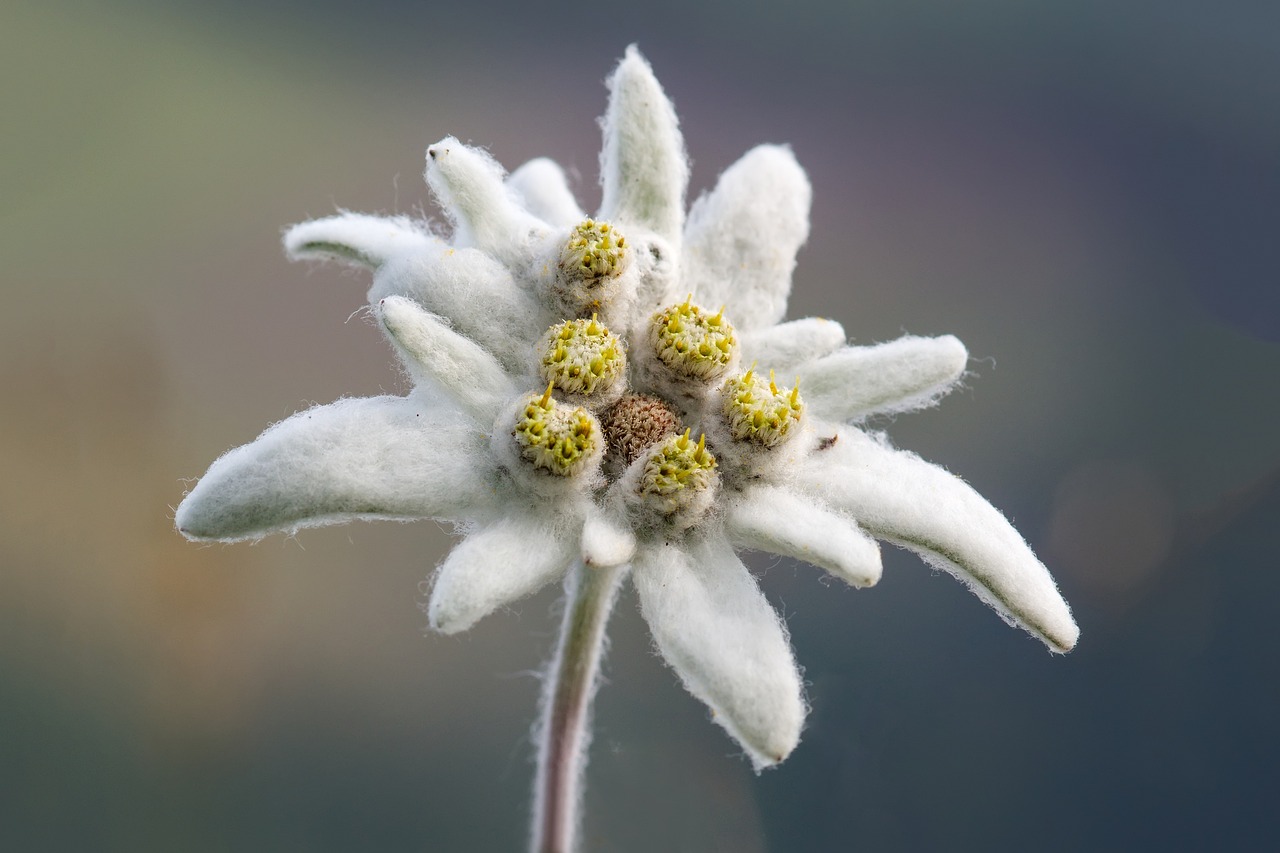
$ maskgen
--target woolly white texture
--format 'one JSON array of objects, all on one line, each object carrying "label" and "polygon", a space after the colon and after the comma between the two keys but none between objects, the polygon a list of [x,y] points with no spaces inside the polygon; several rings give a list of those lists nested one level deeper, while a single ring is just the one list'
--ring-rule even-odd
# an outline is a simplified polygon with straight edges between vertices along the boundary
[{"label": "woolly white texture", "polygon": [[638,224],[673,242],[679,241],[684,219],[684,196],[689,169],[675,111],[648,64],[634,45],[627,48],[624,58],[607,82],[611,95],[608,109],[602,121],[604,141],[601,157],[602,199],[600,217],[626,226]]},{"label": "woolly white texture", "polygon": [[434,629],[449,634],[468,629],[477,621],[495,610],[536,591],[561,576],[578,549],[577,541],[553,524],[555,520],[541,514],[514,513],[463,539],[449,555],[438,571],[428,607],[429,622]]},{"label": "woolly white texture", "polygon": [[295,225],[286,231],[284,238],[285,253],[293,260],[336,260],[372,269],[376,269],[395,257],[422,251],[437,241],[421,225],[405,217],[386,218],[354,213],[344,213]]},{"label": "woolly white texture", "polygon": [[257,539],[274,532],[294,532],[300,528],[363,519],[459,518],[476,506],[488,504],[493,475],[477,430],[465,419],[449,413],[427,413],[411,400],[393,397],[342,400],[301,412],[270,428],[254,442],[221,456],[180,504],[174,522],[188,538],[228,541]]},{"label": "woolly white texture", "polygon": [[434,314],[448,318],[459,332],[471,338],[494,355],[510,370],[529,369],[529,348],[548,324],[541,322],[549,316],[536,299],[518,285],[512,273],[498,261],[476,249],[453,249],[442,243],[414,255],[397,258],[378,272],[369,293],[372,305],[391,295],[406,295]]},{"label": "woolly white texture", "polygon": [[683,275],[700,303],[714,309],[723,304],[733,305],[732,319],[738,329],[747,330],[772,326],[784,317],[797,252],[808,238],[811,188],[807,177],[788,148],[770,145],[755,147],[722,174],[713,192],[698,199],[691,209],[686,230],[682,263]]},{"label": "woolly white texture", "polygon": [[547,158],[536,158],[519,167],[508,176],[507,184],[521,204],[531,213],[553,226],[565,228],[575,225],[585,219],[585,214],[578,205],[570,190],[563,170],[553,161]]},{"label": "woolly white texture", "polygon": [[607,512],[597,511],[589,514],[583,526],[582,535],[582,555],[585,565],[590,568],[596,568],[622,565],[628,563],[634,555],[638,545],[635,533],[626,523],[620,512]]},{"label": "woolly white texture", "polygon": [[483,150],[463,145],[451,136],[428,148],[425,176],[428,184],[455,226],[454,242],[457,247],[476,247],[507,264],[528,263],[532,244],[550,230],[547,225],[524,209],[504,182],[504,172],[500,165]]},{"label": "woolly white texture", "polygon": [[727,520],[728,535],[739,545],[795,558],[822,568],[854,587],[870,587],[879,581],[882,570],[879,548],[875,540],[858,528],[857,524],[822,505],[786,489],[770,486],[753,486],[730,502]]},{"label": "woolly white texture", "polygon": [[832,420],[853,421],[874,414],[894,413],[928,407],[954,387],[964,373],[967,362],[967,350],[956,337],[949,335],[935,338],[909,336],[871,347],[849,347],[805,365],[799,371],[804,397],[815,413]]},{"label": "woolly white texture", "polygon": [[1079,631],[1050,574],[1002,514],[961,479],[911,453],[893,449],[883,441],[853,429],[829,427],[836,439],[835,443],[803,464],[798,476],[824,500],[850,514],[873,535],[917,552],[929,563],[956,576],[1011,623],[1022,627],[1058,651],[1069,651],[1076,643]]},{"label": "woolly white texture", "polygon": [[601,157],[602,218],[617,224],[635,253],[633,290],[612,307],[630,356],[643,349],[651,315],[693,293],[713,313],[722,301],[740,336],[740,363],[776,370],[785,385],[799,372],[806,413],[796,438],[771,451],[730,442],[707,408],[720,386],[675,389],[687,427],[705,430],[722,465],[700,500],[717,508],[676,519],[634,514],[636,477],[627,475],[607,488],[602,476],[552,477],[521,462],[509,433],[528,393],[540,394],[533,343],[556,321],[546,279],[566,232],[581,215],[558,166],[533,160],[508,178],[488,154],[448,138],[431,148],[425,177],[455,229],[447,243],[418,222],[345,213],[293,227],[284,238],[291,258],[333,258],[375,269],[369,298],[418,387],[409,397],[345,400],[298,414],[216,461],[178,509],[176,523],[189,538],[234,540],[359,518],[443,518],[472,530],[441,567],[428,611],[433,627],[455,632],[562,575],[578,555],[591,566],[633,565],[633,578],[660,653],[760,768],[784,758],[797,743],[806,707],[785,629],[731,548],[758,548],[812,562],[853,585],[872,585],[880,575],[879,551],[870,536],[902,545],[962,578],[982,600],[1059,651],[1074,645],[1078,631],[1048,572],[1000,513],[954,476],[859,430],[830,423],[930,405],[963,375],[967,353],[956,338],[906,338],[872,347],[846,347],[839,323],[811,318],[782,323],[796,253],[807,237],[810,184],[786,147],[760,146],[732,165],[682,224],[688,166],[675,113],[648,65],[633,46],[610,78]]},{"label": "woolly white texture", "polygon": [[805,318],[780,324],[764,329],[740,331],[739,336],[742,347],[744,364],[758,363],[776,371],[779,377],[786,379],[807,362],[835,352],[846,344],[844,328],[837,321],[820,318]]},{"label": "woolly white texture", "polygon": [[450,330],[440,318],[423,310],[406,297],[390,296],[380,302],[377,313],[390,338],[417,381],[433,381],[458,404],[481,423],[489,423],[496,417],[504,402],[518,391],[495,358],[470,339]]},{"label": "woolly white texture", "polygon": [[633,582],[659,652],[680,676],[687,690],[710,707],[715,718],[746,750],[757,770],[783,760],[797,744],[805,715],[800,679],[784,626],[754,580],[722,537],[709,537],[681,547],[656,543],[640,549],[634,564]]}]

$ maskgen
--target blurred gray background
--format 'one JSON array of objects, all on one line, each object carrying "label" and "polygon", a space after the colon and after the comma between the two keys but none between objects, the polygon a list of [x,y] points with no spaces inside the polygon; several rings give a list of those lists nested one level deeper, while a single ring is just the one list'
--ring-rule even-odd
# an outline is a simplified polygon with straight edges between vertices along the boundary
[{"label": "blurred gray background", "polygon": [[509,167],[548,154],[571,170],[581,200],[594,207],[602,81],[629,42],[639,42],[677,106],[694,164],[692,195],[757,142],[790,142],[816,187],[812,237],[800,257],[790,316],[831,315],[859,342],[953,332],[968,344],[977,376],[939,408],[886,424],[896,442],[964,476],[1015,521],[1057,576],[1084,630],[1077,651],[1058,659],[911,556],[890,550],[878,588],[853,592],[787,560],[751,559],[789,625],[814,709],[801,746],[785,765],[758,777],[655,656],[629,592],[616,614],[588,779],[588,851],[1276,850],[1280,476],[1280,5],[1265,3],[913,1],[909,2],[568,4],[307,3],[8,0],[0,9],[0,849],[213,851],[516,850],[524,844],[537,669],[550,649],[556,595],[551,590],[455,639],[429,635],[417,603],[452,538],[436,525],[354,525],[246,546],[194,547],[171,530],[172,506],[217,455],[310,403],[404,388],[381,337],[357,314],[367,283],[360,275],[286,264],[278,244],[282,226],[337,209],[435,214],[420,178],[424,146],[450,133],[486,146]]}]

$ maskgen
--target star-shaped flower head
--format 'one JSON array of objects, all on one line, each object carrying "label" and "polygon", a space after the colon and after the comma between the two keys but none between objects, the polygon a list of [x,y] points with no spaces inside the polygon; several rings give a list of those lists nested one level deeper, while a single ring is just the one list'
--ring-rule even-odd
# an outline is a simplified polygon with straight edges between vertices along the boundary
[{"label": "star-shaped flower head", "polygon": [[752,548],[806,561],[855,586],[872,586],[882,573],[877,539],[908,548],[961,580],[1002,616],[1061,652],[1072,648],[1079,632],[1048,571],[1001,514],[958,478],[858,427],[867,417],[931,406],[963,377],[968,354],[955,337],[907,337],[871,347],[849,346],[838,322],[813,318],[783,322],[796,253],[807,238],[811,185],[787,147],[765,144],[746,153],[684,214],[688,166],[674,110],[643,57],[632,47],[612,76],[601,158],[602,206],[591,219],[580,210],[555,163],[536,159],[508,175],[484,152],[447,138],[427,149],[426,180],[453,227],[447,238],[416,221],[345,213],[295,226],[284,237],[291,258],[341,260],[374,272],[369,303],[415,384],[408,396],[342,400],[297,414],[216,461],[177,510],[177,526],[190,539],[235,541],[355,519],[440,519],[457,523],[464,536],[437,571],[428,611],[432,627],[451,634],[562,576],[570,566],[628,566],[659,653],[760,768],[784,759],[798,742],[806,710],[801,680],[782,622],[735,551]]}]

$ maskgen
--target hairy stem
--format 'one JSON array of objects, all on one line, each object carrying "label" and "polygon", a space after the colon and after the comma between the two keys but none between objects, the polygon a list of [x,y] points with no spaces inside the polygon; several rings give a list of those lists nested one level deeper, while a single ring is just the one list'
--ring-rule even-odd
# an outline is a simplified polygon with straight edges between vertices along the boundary
[{"label": "hairy stem", "polygon": [[557,649],[544,685],[533,812],[532,849],[535,853],[572,853],[575,849],[586,752],[590,738],[590,710],[604,645],[605,627],[624,573],[623,567],[587,568],[579,563],[571,570],[566,581],[566,605]]}]

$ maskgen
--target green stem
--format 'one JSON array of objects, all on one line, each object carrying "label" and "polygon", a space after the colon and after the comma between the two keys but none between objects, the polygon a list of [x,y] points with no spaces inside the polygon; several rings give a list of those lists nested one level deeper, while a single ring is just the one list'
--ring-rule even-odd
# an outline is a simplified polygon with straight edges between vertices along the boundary
[{"label": "green stem", "polygon": [[543,692],[539,750],[533,813],[532,850],[536,853],[571,853],[575,850],[585,759],[590,737],[590,710],[603,650],[606,624],[624,573],[623,567],[587,568],[580,564],[572,568],[566,581],[566,604],[558,645]]}]

